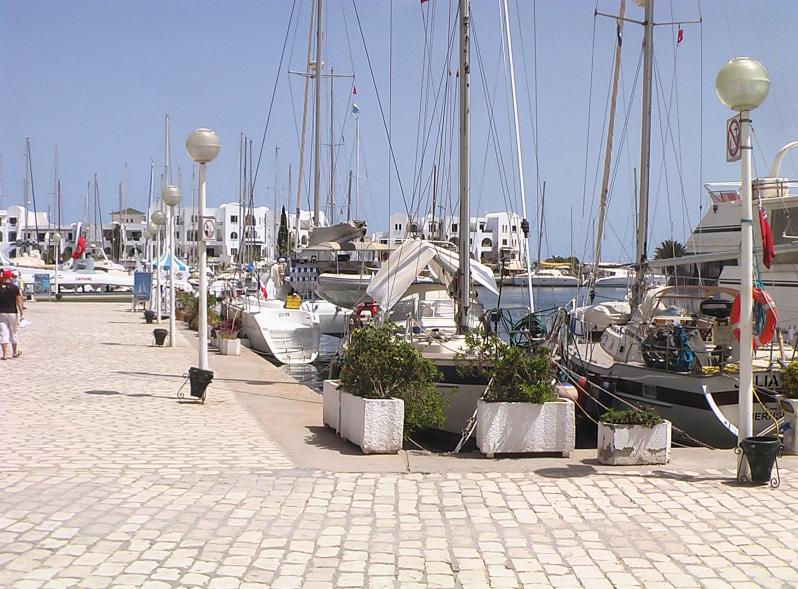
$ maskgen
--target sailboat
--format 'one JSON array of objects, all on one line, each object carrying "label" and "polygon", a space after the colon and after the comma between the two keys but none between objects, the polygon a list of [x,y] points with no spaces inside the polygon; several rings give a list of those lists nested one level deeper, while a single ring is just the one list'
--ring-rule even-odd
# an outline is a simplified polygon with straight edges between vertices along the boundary
[{"label": "sailboat", "polygon": [[[646,260],[650,145],[653,44],[653,0],[645,2],[642,130],[635,282],[627,309],[605,307],[604,313],[593,307],[606,323],[597,329],[586,320],[561,329],[561,354],[571,370],[587,378],[592,396],[583,396],[582,403],[594,406],[594,396],[605,406],[623,402],[652,408],[673,423],[675,434],[685,441],[729,448],[737,444],[738,393],[737,376],[740,345],[734,340],[730,314],[740,287],[695,285],[647,287],[645,280],[646,271],[653,265]],[[784,414],[773,393],[783,387],[781,364],[786,348],[772,342],[764,342],[756,351],[753,363],[753,377],[760,401],[753,415],[755,434],[774,429],[774,422]],[[592,308],[583,309],[582,319],[586,319]]]}]

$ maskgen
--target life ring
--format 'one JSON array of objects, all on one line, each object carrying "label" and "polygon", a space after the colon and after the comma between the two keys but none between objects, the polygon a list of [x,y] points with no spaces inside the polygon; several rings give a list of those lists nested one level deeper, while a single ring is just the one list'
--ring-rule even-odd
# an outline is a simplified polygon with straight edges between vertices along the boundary
[{"label": "life ring", "polygon": [[379,306],[375,301],[369,301],[367,302],[362,302],[357,304],[353,312],[353,320],[356,327],[359,327],[363,325],[363,319],[367,317],[371,319],[375,318],[378,314]]},{"label": "life ring", "polygon": [[[753,290],[753,302],[761,305],[765,311],[765,323],[760,333],[753,336],[753,348],[756,349],[761,346],[764,346],[770,343],[775,333],[777,324],[778,316],[777,308],[773,299],[766,291],[755,287]],[[740,340],[740,333],[739,322],[740,324],[741,306],[740,295],[738,294],[733,301],[730,316],[730,323],[733,329],[733,334],[738,343]]]}]

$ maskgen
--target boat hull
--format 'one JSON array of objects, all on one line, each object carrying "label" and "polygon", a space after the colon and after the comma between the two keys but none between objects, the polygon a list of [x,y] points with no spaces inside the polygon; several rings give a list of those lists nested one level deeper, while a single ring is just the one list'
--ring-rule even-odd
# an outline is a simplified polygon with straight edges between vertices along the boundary
[{"label": "boat hull", "polygon": [[251,347],[255,350],[274,357],[278,362],[289,365],[300,364],[308,364],[316,360],[319,350],[321,327],[316,317],[310,312],[299,309],[285,309],[282,301],[271,301],[239,308],[243,333],[250,341]]}]

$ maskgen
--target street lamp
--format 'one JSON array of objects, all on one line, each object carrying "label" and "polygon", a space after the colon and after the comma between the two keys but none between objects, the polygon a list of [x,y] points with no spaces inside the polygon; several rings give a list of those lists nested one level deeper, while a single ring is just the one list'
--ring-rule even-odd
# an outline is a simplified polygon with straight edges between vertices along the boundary
[{"label": "street lamp", "polygon": [[182,195],[179,187],[172,185],[166,185],[161,192],[161,200],[168,207],[168,234],[166,244],[169,255],[169,308],[170,312],[169,347],[175,347],[175,341],[174,336],[176,328],[175,307],[174,268],[174,209],[180,202]]},{"label": "street lamp", "polygon": [[215,159],[218,154],[220,147],[218,136],[212,131],[203,127],[192,132],[186,140],[186,149],[190,157],[199,164],[199,192],[198,196],[199,228],[197,238],[199,265],[199,316],[198,320],[199,342],[199,369],[208,371],[208,364],[207,343],[208,338],[207,327],[207,278],[206,274],[207,258],[207,252],[204,235],[206,194],[205,165]]},{"label": "street lamp", "polygon": [[161,252],[161,227],[166,224],[166,217],[160,210],[156,210],[150,216],[151,221],[150,225],[156,227],[152,233],[156,240],[156,253],[155,258],[156,262],[155,266],[156,272],[156,298],[157,304],[156,319],[156,323],[161,324],[162,305],[161,276],[160,266]]},{"label": "street lamp", "polygon": [[[753,288],[753,230],[750,122],[749,112],[759,106],[767,96],[770,82],[767,70],[760,62],[748,57],[735,57],[721,68],[716,77],[715,86],[718,97],[725,106],[739,112],[740,126],[739,148],[741,152],[741,187],[740,194],[741,254],[740,327],[740,364],[738,410],[738,444],[753,434],[753,367],[752,348],[753,328],[752,324]],[[738,466],[738,478],[748,477],[748,466],[741,454]]]},{"label": "street lamp", "polygon": [[58,300],[59,290],[59,277],[58,279],[60,257],[61,253],[60,248],[62,239],[62,235],[58,232],[54,232],[51,237],[52,240],[55,245],[55,284],[56,300]]}]

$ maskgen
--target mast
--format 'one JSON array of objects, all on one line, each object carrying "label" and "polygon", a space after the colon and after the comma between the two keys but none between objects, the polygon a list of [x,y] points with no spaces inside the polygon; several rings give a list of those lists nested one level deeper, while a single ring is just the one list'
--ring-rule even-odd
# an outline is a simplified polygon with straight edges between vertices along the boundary
[{"label": "mast", "polygon": [[272,224],[272,259],[276,261],[278,252],[277,243],[277,235],[279,228],[279,221],[276,213],[278,204],[279,182],[279,146],[275,146],[275,159],[274,168],[275,174],[273,200],[273,206],[272,211],[273,215]]},{"label": "mast", "polygon": [[322,55],[321,51],[322,31],[322,6],[323,0],[316,0],[316,40],[315,81],[314,112],[314,198],[313,224],[316,228],[319,224],[320,188],[321,184],[321,168],[320,164],[321,154],[321,83]]},{"label": "mast", "polygon": [[312,48],[313,30],[313,17],[316,3],[312,3],[311,8],[311,25],[309,30],[308,39],[305,80],[304,85],[302,128],[300,138],[300,144],[299,165],[297,179],[296,206],[295,244],[299,244],[300,217],[301,207],[301,197],[303,182],[307,122],[308,102],[309,86],[311,74],[310,69],[310,60]]},{"label": "mast", "polygon": [[612,154],[613,136],[615,120],[620,67],[621,63],[622,38],[624,23],[626,0],[620,0],[619,16],[616,21],[617,25],[617,36],[614,57],[614,65],[609,118],[605,151],[603,173],[596,231],[596,238],[594,254],[594,269],[590,279],[589,298],[591,304],[595,297],[595,280],[598,275],[602,246],[610,173]]},{"label": "mast", "polygon": [[360,141],[359,118],[359,109],[356,104],[353,104],[353,111],[355,115],[355,156],[356,160],[355,165],[355,210],[354,217],[356,220],[359,216],[360,196]]},{"label": "mast", "polygon": [[436,164],[433,164],[432,169],[432,195],[431,232],[431,239],[437,239],[437,228],[435,218],[437,203],[437,168]]},{"label": "mast", "polygon": [[239,231],[238,235],[237,258],[240,263],[243,259],[242,244],[243,232],[241,229],[243,217],[244,187],[245,159],[245,138],[243,132],[240,133],[239,156],[239,167],[238,190],[239,194],[238,205]]},{"label": "mast", "polygon": [[347,204],[347,222],[352,220],[351,212],[352,198],[352,172],[350,169],[348,177]]},{"label": "mast", "polygon": [[330,168],[329,181],[329,215],[328,222],[330,225],[334,224],[334,157],[334,97],[333,93],[334,87],[334,71],[331,67],[329,81],[330,81],[329,130],[330,141],[329,148],[329,164]]},{"label": "mast", "polygon": [[457,322],[459,334],[468,331],[468,314],[470,303],[470,249],[469,245],[470,229],[470,213],[469,209],[470,187],[469,167],[470,155],[469,147],[470,129],[469,125],[470,117],[470,0],[459,0],[460,25],[459,30],[459,152],[459,225],[458,229],[459,263],[459,270]]},{"label": "mast", "polygon": [[643,48],[644,53],[643,74],[641,153],[638,219],[636,251],[636,276],[635,285],[632,292],[632,308],[640,303],[644,282],[647,263],[647,240],[649,183],[650,165],[651,122],[652,71],[653,59],[653,8],[654,0],[647,0],[645,7]]},{"label": "mast", "polygon": [[[518,163],[520,190],[520,194],[523,218],[527,219],[527,213],[525,187],[525,183],[518,112],[516,86],[509,16],[508,1],[504,0],[503,4],[504,10],[504,23],[507,42],[507,48],[511,88],[512,105],[514,122],[516,153]],[[527,287],[529,300],[530,311],[534,311],[534,303],[531,278],[530,255],[530,245],[527,231],[523,239],[525,243],[524,252],[526,260]]]}]

